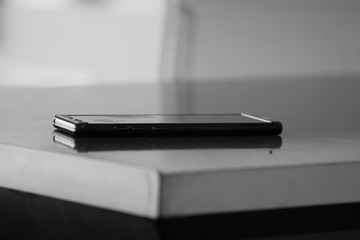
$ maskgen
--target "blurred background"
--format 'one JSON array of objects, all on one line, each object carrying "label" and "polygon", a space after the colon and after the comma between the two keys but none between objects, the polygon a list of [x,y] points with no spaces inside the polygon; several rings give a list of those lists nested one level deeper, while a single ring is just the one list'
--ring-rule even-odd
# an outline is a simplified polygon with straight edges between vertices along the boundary
[{"label": "blurred background", "polygon": [[87,84],[95,82],[141,82],[158,81],[162,78],[189,78],[199,80],[278,78],[287,78],[331,75],[336,74],[358,74],[360,70],[360,2],[355,0],[191,0],[176,1],[155,0],[0,0],[0,85],[33,85],[52,86],[72,84]]},{"label": "blurred background", "polygon": [[360,70],[360,2],[355,0],[227,0],[223,1],[209,0],[184,0],[195,16],[196,32],[195,40],[196,44],[194,60],[193,76],[198,79],[241,78],[264,78],[268,79],[275,78],[307,77],[340,74],[358,74]]},{"label": "blurred background", "polygon": [[80,85],[101,82],[143,82],[158,79],[158,75],[163,37],[164,9],[164,0],[6,0],[2,0],[0,4],[0,85],[48,86]]},{"label": "blurred background", "polygon": [[[294,80],[298,81],[322,78],[352,78],[360,74],[360,1],[354,0],[167,0],[0,0],[0,86],[44,87],[77,86],[108,83],[115,84],[165,84],[169,86],[162,91],[163,97],[175,99],[174,103],[165,103],[167,109],[177,109],[181,111],[215,111],[210,108],[206,109],[202,104],[214,107],[210,101],[217,89],[222,89],[222,93],[217,92],[218,98],[225,98],[223,106],[230,106],[229,102],[240,102],[237,98],[236,83],[242,81],[267,81],[278,80],[289,81]],[[209,90],[203,91],[203,84],[216,84]],[[219,111],[233,111],[238,109],[224,109],[219,105]]]}]

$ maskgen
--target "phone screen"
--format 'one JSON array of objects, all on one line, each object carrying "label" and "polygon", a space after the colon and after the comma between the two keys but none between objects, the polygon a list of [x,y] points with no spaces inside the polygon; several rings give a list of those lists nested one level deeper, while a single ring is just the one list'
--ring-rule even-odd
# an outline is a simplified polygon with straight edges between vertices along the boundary
[{"label": "phone screen", "polygon": [[270,123],[271,121],[249,115],[243,114],[201,114],[199,115],[71,115],[71,117],[87,122],[91,124],[110,124],[148,124],[146,123],[152,124],[167,123],[171,124],[182,123],[188,124],[195,123],[257,123],[261,122],[266,123]]}]

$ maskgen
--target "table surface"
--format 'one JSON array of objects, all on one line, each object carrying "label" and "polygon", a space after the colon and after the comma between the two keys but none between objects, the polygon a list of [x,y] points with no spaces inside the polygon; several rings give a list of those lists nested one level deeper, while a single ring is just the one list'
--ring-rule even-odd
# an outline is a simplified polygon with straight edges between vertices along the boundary
[{"label": "table surface", "polygon": [[[292,167],[315,166],[321,167],[326,166],[347,166],[357,171],[360,160],[360,78],[356,76],[339,76],[322,78],[242,81],[232,80],[212,81],[201,83],[182,82],[141,85],[133,85],[89,86],[65,88],[0,88],[0,143],[5,145],[56,153],[66,156],[76,156],[108,162],[155,169],[165,175],[180,175],[184,173],[198,174],[217,171],[230,172],[234,169],[248,169],[261,172],[262,169],[287,169]],[[200,144],[193,140],[191,148],[185,139],[176,139],[156,140],[149,143],[149,139],[141,139],[125,146],[115,147],[113,142],[106,142],[99,148],[91,149],[92,144],[85,145],[85,149],[76,150],[54,142],[53,137],[52,117],[59,113],[97,114],[116,113],[232,113],[235,112],[251,112],[281,121],[285,128],[280,138],[265,139],[260,136],[252,140],[253,144],[243,144],[225,137],[218,143],[210,139],[199,138]],[[339,198],[336,203],[353,203],[358,201],[360,190],[356,181],[346,181],[347,191],[354,193],[348,198]],[[341,171],[337,173],[333,181],[342,181]],[[344,193],[342,189],[338,189],[333,195]],[[326,194],[327,189],[323,189],[320,194]]]},{"label": "table surface", "polygon": [[[74,155],[81,155],[91,158],[100,158],[106,161],[121,161],[129,164],[153,167],[164,173],[173,173],[187,171],[199,171],[223,168],[227,169],[235,166],[248,167],[265,166],[274,167],[305,164],[340,163],[358,162],[360,158],[360,129],[359,125],[360,87],[360,80],[355,77],[349,78],[340,78],[272,81],[221,81],[197,84],[163,85],[159,84],[149,85],[123,85],[41,89],[27,88],[0,88],[0,108],[2,112],[0,119],[0,143],[22,147]],[[186,149],[186,144],[181,145],[175,140],[167,142],[167,146],[152,146],[151,151],[136,150],[126,151],[122,149],[111,151],[92,151],[83,153],[53,143],[53,128],[51,124],[52,118],[57,113],[97,114],[116,113],[178,113],[227,113],[250,112],[283,122],[284,128],[281,138],[282,146],[270,152],[265,148],[249,148],[211,149],[211,140],[206,150],[206,143],[196,149]],[[268,146],[279,144],[279,139],[275,139],[275,143],[269,142]]]}]

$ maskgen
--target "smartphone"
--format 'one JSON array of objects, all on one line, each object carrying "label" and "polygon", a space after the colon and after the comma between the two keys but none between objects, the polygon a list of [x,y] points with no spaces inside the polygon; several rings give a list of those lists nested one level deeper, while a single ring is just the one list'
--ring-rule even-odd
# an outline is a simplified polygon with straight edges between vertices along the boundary
[{"label": "smartphone", "polygon": [[189,136],[180,136],[148,137],[141,136],[137,137],[77,137],[58,130],[53,130],[53,141],[57,144],[67,147],[78,152],[120,151],[147,150],[178,150],[201,149],[267,149],[271,150],[281,148],[282,143],[282,139],[279,135],[255,136]]},{"label": "smartphone", "polygon": [[155,114],[127,115],[55,115],[53,119],[53,126],[58,129],[76,136],[173,136],[212,135],[279,135],[282,131],[282,124],[278,121],[273,121],[266,118],[256,116],[249,114],[242,113],[240,114],[167,114],[163,115]]}]

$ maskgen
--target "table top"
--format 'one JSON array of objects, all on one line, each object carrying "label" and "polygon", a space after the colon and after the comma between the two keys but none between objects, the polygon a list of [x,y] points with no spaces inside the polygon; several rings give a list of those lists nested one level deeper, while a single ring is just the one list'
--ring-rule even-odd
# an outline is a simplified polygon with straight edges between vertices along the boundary
[{"label": "table top", "polygon": [[[0,143],[23,147],[69,154],[83,154],[60,146],[53,142],[52,116],[59,113],[94,114],[182,113],[229,113],[250,112],[283,122],[284,130],[281,136],[282,144],[281,148],[268,155],[263,156],[261,164],[296,164],[295,160],[313,163],[313,161],[360,161],[357,147],[360,140],[360,127],[358,123],[360,118],[359,105],[360,80],[356,78],[338,78],[320,79],[264,81],[220,81],[204,83],[189,83],[182,86],[167,84],[146,84],[72,87],[68,88],[0,88],[1,119],[0,132]],[[207,151],[197,150],[181,151],[181,155],[192,154],[183,158],[180,166],[170,167],[167,162],[159,161],[151,162],[151,167],[158,162],[157,167],[164,171],[199,170],[191,158],[191,170],[183,163],[187,157],[198,158],[197,154],[203,154]],[[129,154],[123,151],[96,151],[85,155],[105,158],[109,160],[115,159],[116,155]],[[267,151],[253,149],[243,154],[246,158],[259,156]],[[161,149],[155,154],[178,154],[178,152]],[[226,154],[239,154],[232,151],[225,150]],[[131,151],[131,154],[142,154],[138,151]],[[131,163],[136,164],[136,160],[132,159]],[[220,162],[225,168],[226,162]],[[273,141],[278,142],[278,138]]]},{"label": "table top", "polygon": [[[238,210],[286,207],[307,205],[356,202],[360,200],[360,190],[357,184],[360,167],[360,94],[360,81],[358,76],[338,76],[322,78],[265,80],[223,80],[200,82],[181,81],[172,83],[164,83],[103,86],[99,85],[65,88],[0,88],[0,139],[2,155],[20,157],[14,153],[25,149],[31,151],[20,155],[29,159],[32,151],[59,156],[95,160],[101,164],[113,164],[146,170],[150,169],[164,180],[161,191],[161,198],[168,199],[194,194],[194,198],[189,197],[188,202],[198,198],[198,204],[185,210],[184,214],[207,213],[211,207],[215,212],[233,211],[235,202],[224,208],[217,205],[201,208],[201,202],[213,192],[201,191],[194,193],[197,180],[212,182],[227,176],[229,182],[251,174],[246,180],[256,179],[260,182],[275,180],[270,186],[253,184],[242,182],[241,186],[249,191],[259,191],[271,187],[276,187],[261,194],[253,192]],[[53,115],[71,113],[81,114],[170,113],[237,113],[250,112],[283,122],[284,130],[280,137],[258,137],[179,138],[155,139],[147,138],[114,140],[104,139],[100,142],[74,139],[79,148],[73,148],[54,142],[54,129],[51,123]],[[163,211],[175,216],[182,213],[182,206],[169,204],[159,208]],[[0,182],[1,186],[15,188],[20,185],[8,185],[10,180],[3,177]],[[290,178],[286,174],[297,176],[288,183],[278,186],[282,180]],[[312,185],[322,177],[326,179],[310,191]],[[273,198],[280,193],[287,192],[286,198]],[[265,204],[267,198],[276,203],[270,206]],[[222,186],[225,196],[231,198],[231,194]],[[21,167],[18,162],[14,168],[17,172]],[[283,179],[274,180],[274,176],[283,176]],[[193,185],[192,189],[179,186],[183,186]],[[28,191],[22,184],[21,191]],[[297,172],[285,172],[295,168]],[[297,184],[303,185],[300,191]],[[251,199],[257,196],[254,204]],[[228,189],[237,188],[236,184]],[[246,172],[239,176],[239,171]],[[320,195],[314,197],[315,191]]]}]

